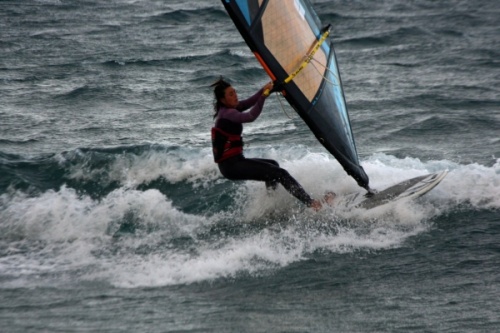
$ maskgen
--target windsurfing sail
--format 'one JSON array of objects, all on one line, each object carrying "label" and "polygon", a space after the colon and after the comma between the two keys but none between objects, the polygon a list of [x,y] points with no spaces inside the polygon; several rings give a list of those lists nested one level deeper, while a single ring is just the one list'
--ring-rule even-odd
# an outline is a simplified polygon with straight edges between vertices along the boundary
[{"label": "windsurfing sail", "polygon": [[347,173],[355,179],[359,185],[369,191],[369,179],[360,164],[350,123],[333,44],[326,41],[330,30],[329,26],[323,27],[310,2],[306,0],[221,0],[226,9],[248,46],[289,103],[309,127],[319,141],[339,162]]}]

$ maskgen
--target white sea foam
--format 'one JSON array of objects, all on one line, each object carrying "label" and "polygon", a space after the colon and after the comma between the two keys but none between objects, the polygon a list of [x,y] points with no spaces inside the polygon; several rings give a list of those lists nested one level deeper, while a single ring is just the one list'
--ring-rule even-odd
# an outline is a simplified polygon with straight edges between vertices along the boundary
[{"label": "white sea foam", "polygon": [[[123,287],[130,287],[200,282],[222,277],[231,279],[241,273],[256,274],[288,265],[293,262],[304,260],[316,250],[344,253],[385,249],[401,246],[409,238],[429,229],[428,221],[435,216],[452,209],[458,204],[467,202],[476,205],[478,209],[499,208],[495,201],[498,196],[498,166],[488,167],[477,165],[464,166],[447,161],[436,161],[424,162],[417,159],[400,159],[390,156],[375,156],[364,164],[368,172],[374,174],[375,181],[381,188],[408,178],[448,168],[450,173],[440,186],[427,195],[426,199],[415,202],[400,202],[389,208],[375,209],[371,211],[341,212],[330,210],[317,214],[297,208],[295,199],[281,189],[269,197],[261,183],[243,182],[237,199],[242,208],[234,218],[249,222],[264,218],[276,210],[287,216],[288,222],[281,226],[277,233],[265,228],[256,234],[251,234],[241,237],[222,238],[212,243],[205,243],[197,248],[197,254],[174,251],[141,258],[140,269],[120,270],[114,283]],[[335,188],[347,193],[356,190],[356,185],[340,175],[334,178],[327,175],[342,173],[340,165],[321,154],[308,154],[303,159],[281,163],[307,187],[325,189]],[[463,193],[477,194],[476,190],[469,192],[462,189],[471,181],[459,179],[470,178],[469,172],[482,180],[477,186],[481,189],[480,200],[471,200],[471,196]],[[314,227],[331,223],[334,232],[321,232]],[[122,264],[126,267],[137,265],[138,258],[127,257]],[[313,165],[315,173],[306,173]],[[481,188],[481,182],[491,184]],[[311,223],[310,228],[303,228],[307,223]]]},{"label": "white sea foam", "polygon": [[[136,238],[132,241],[143,245],[162,237],[180,237],[191,233],[206,222],[206,218],[183,213],[174,207],[169,199],[156,190],[139,191],[122,188],[114,191],[101,200],[94,200],[87,196],[80,196],[72,189],[63,186],[59,191],[48,191],[37,197],[29,197],[21,193],[1,196],[1,206],[6,208],[0,212],[2,239],[10,243],[9,256],[1,257],[0,264],[4,273],[16,276],[27,274],[39,274],[78,269],[102,264],[102,258],[94,253],[106,252],[113,236],[128,215],[132,214],[139,224],[139,234],[143,239]],[[22,255],[26,250],[30,251],[26,255]],[[151,233],[146,230],[157,230]]]},{"label": "white sea foam", "polygon": [[[128,160],[128,167],[121,174],[122,187],[97,200],[64,186],[57,191],[51,190],[37,196],[28,196],[18,191],[0,196],[0,212],[2,239],[9,242],[9,248],[0,261],[2,271],[13,276],[32,276],[47,273],[82,271],[77,279],[100,279],[121,287],[134,287],[193,283],[221,278],[233,278],[241,274],[263,274],[307,258],[317,251],[341,253],[378,250],[404,246],[406,240],[431,228],[433,218],[463,205],[477,209],[500,209],[500,160],[490,167],[477,164],[462,165],[449,161],[424,161],[409,158],[401,159],[389,155],[377,154],[364,161],[363,165],[371,179],[373,187],[381,189],[408,178],[445,169],[449,170],[448,176],[429,194],[413,202],[402,202],[368,211],[357,210],[327,209],[317,214],[301,206],[298,201],[280,187],[275,193],[268,194],[261,182],[237,182],[233,206],[230,211],[190,214],[183,212],[181,207],[175,207],[170,199],[156,189],[140,191],[129,185],[161,177],[172,183],[183,181],[195,187],[201,183],[209,187],[219,176],[210,159],[210,152],[205,150],[201,157],[181,158],[170,160],[159,152]],[[340,196],[359,191],[354,181],[348,177],[336,161],[324,154],[301,152],[299,159],[292,159],[291,148],[268,150],[264,157],[275,158],[309,191],[319,197],[325,190],[334,190]],[[207,236],[208,228],[217,226],[221,219],[236,226],[261,221],[261,225],[242,233],[223,232],[214,236]],[[136,228],[116,241],[112,238],[127,218],[131,215]],[[109,173],[118,172],[125,162],[118,160]],[[174,239],[188,239],[184,246],[176,246]],[[44,283],[38,277],[35,283]]]},{"label": "white sea foam", "polygon": [[116,181],[128,188],[134,188],[141,184],[147,184],[157,179],[162,178],[171,183],[177,183],[183,181],[199,184],[204,184],[219,177],[217,167],[213,160],[210,149],[181,149],[167,152],[151,150],[138,155],[129,154],[116,157],[112,162],[110,166],[106,166],[99,169],[88,170],[86,165],[79,164],[72,167],[68,178],[82,180],[91,180],[99,177],[101,181],[111,182]]}]

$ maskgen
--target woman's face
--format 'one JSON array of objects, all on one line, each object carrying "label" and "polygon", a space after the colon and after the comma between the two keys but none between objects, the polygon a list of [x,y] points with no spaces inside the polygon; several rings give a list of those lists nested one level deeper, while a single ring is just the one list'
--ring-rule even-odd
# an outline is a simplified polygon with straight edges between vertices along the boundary
[{"label": "woman's face", "polygon": [[225,93],[224,98],[221,99],[221,101],[226,107],[231,108],[235,108],[238,104],[238,97],[235,89],[231,86],[230,86],[225,89]]}]

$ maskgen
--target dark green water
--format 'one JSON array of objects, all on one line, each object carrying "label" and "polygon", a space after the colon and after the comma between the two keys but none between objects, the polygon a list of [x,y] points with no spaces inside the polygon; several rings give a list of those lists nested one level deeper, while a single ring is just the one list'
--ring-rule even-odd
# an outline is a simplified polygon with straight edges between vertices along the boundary
[{"label": "dark green water", "polygon": [[[449,174],[438,187],[420,199],[367,212],[327,209],[318,214],[308,211],[282,189],[268,196],[262,183],[228,181],[222,178],[212,160],[209,139],[212,116],[210,83],[221,74],[231,79],[241,97],[250,95],[268,80],[218,1],[39,1],[29,2],[0,1],[0,310],[1,332],[495,332],[500,326],[500,104],[499,97],[500,15],[496,1],[410,2],[387,1],[368,3],[333,1],[313,1],[323,21],[333,23],[333,35],[357,148],[373,187],[381,189],[411,177],[448,168]],[[340,197],[358,191],[356,184],[314,139],[297,115],[289,120],[274,97],[268,100],[261,118],[245,127],[246,156],[277,159],[314,196],[333,189]]]}]

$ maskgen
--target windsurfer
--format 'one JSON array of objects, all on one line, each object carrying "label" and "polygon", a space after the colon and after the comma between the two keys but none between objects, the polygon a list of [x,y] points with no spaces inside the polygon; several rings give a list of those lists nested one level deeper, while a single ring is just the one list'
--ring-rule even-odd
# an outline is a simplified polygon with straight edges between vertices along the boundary
[{"label": "windsurfer", "polygon": [[316,211],[322,209],[322,202],[331,205],[336,195],[332,192],[328,192],[322,200],[313,199],[293,177],[275,161],[270,159],[246,158],[243,154],[243,142],[241,137],[244,123],[252,122],[258,118],[261,113],[266,97],[263,91],[272,90],[273,84],[269,83],[248,99],[239,101],[236,90],[226,81],[221,78],[210,86],[214,87],[214,113],[215,124],[212,130],[212,139],[214,158],[223,176],[231,180],[249,180],[264,181],[269,190],[275,189],[279,183],[290,193],[302,202]]}]

